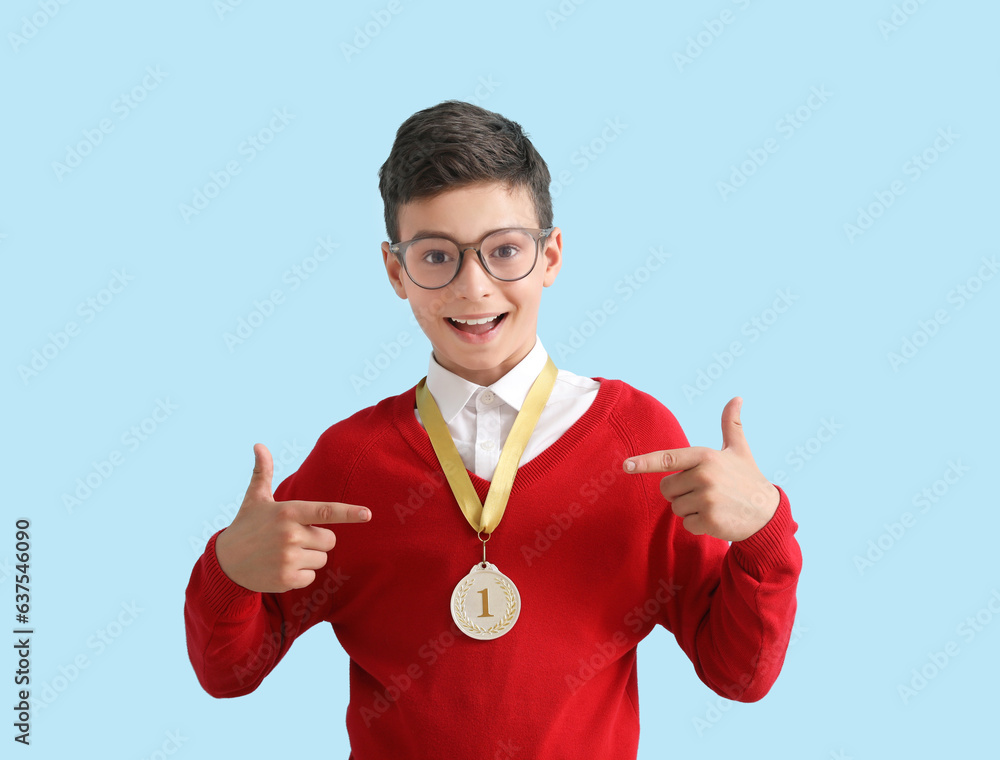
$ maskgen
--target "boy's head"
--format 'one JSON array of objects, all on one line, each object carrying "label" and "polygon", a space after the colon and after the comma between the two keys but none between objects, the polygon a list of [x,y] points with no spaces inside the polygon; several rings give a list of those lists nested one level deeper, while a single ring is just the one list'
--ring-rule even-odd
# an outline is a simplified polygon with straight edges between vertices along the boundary
[{"label": "boy's head", "polygon": [[[481,107],[458,101],[447,101],[412,115],[400,127],[388,159],[379,171],[387,232],[392,243],[382,243],[383,259],[393,288],[401,298],[408,299],[419,324],[433,345],[435,359],[447,369],[480,385],[492,384],[526,356],[534,344],[542,288],[552,284],[561,265],[561,230],[553,228],[548,168],[519,125]],[[446,245],[411,245],[405,268],[396,244],[427,237],[451,238],[465,252],[460,271],[446,284],[447,277],[417,285],[414,253],[435,266],[451,257]],[[481,255],[503,280],[486,273],[471,246],[478,246],[488,234],[513,227],[528,231],[515,238],[491,235]],[[504,315],[486,334],[475,335],[482,327],[459,327],[450,318],[483,318]],[[523,267],[512,262],[515,258],[525,262]],[[505,275],[520,276],[509,282]]]}]

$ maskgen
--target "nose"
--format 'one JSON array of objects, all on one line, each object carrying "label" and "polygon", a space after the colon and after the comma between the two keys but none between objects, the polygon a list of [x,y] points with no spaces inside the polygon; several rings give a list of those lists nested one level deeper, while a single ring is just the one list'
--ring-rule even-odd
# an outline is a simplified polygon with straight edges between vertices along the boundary
[{"label": "nose", "polygon": [[460,270],[451,284],[457,293],[465,296],[471,300],[477,300],[493,289],[493,279],[485,270],[477,255],[475,250],[470,247],[466,249]]}]

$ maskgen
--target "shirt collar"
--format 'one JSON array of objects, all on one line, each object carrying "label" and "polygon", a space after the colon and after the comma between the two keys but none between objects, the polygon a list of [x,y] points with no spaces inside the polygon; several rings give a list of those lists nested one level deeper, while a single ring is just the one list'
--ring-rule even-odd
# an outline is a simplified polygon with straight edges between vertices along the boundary
[{"label": "shirt collar", "polygon": [[[434,398],[445,422],[450,424],[463,408],[484,386],[471,382],[442,367],[436,360],[432,350],[427,375],[426,386]],[[539,337],[536,334],[536,342],[527,355],[501,378],[488,387],[507,404],[519,412],[532,385],[544,367],[548,356]]]}]

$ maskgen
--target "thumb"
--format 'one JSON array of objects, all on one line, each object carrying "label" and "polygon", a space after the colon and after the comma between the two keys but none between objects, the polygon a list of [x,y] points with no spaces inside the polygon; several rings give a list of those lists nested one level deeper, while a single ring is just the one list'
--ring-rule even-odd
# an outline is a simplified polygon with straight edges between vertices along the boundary
[{"label": "thumb", "polygon": [[272,490],[271,490],[273,474],[273,462],[270,452],[264,444],[255,444],[253,449],[255,456],[255,465],[247,491],[247,496],[265,500],[273,500]]},{"label": "thumb", "polygon": [[737,396],[728,402],[722,413],[722,425],[723,449],[734,448],[746,448],[747,444],[740,417],[743,399]]}]

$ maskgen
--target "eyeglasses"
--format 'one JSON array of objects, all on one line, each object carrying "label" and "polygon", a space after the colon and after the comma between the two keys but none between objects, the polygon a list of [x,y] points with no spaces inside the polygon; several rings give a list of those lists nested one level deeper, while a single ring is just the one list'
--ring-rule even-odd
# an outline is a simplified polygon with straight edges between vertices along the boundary
[{"label": "eyeglasses", "polygon": [[438,289],[446,286],[454,280],[461,268],[465,252],[470,249],[475,251],[484,270],[496,279],[507,282],[522,279],[533,271],[539,252],[539,241],[549,235],[555,226],[544,229],[510,228],[495,231],[485,236],[478,246],[462,246],[447,237],[420,237],[407,241],[390,244],[389,249],[402,264],[410,279],[419,286],[426,289]]}]

